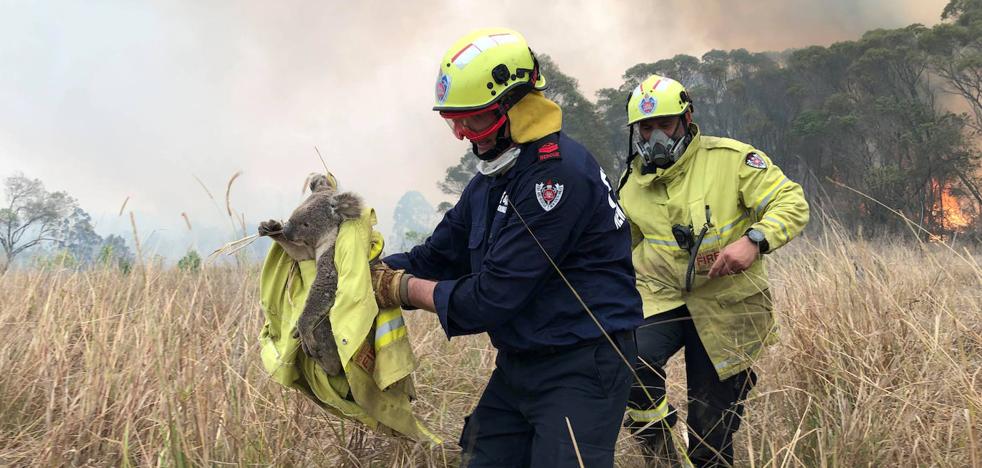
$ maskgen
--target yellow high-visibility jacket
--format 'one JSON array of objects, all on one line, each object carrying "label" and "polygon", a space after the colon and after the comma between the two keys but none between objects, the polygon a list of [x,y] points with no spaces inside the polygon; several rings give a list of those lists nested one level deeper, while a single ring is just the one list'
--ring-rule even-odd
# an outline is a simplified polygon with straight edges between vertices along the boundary
[{"label": "yellow high-visibility jacket", "polygon": [[382,254],[382,236],[372,229],[376,221],[374,210],[366,209],[360,218],[346,221],[340,227],[335,246],[335,264],[338,271],[338,288],[335,302],[330,311],[330,319],[344,370],[342,376],[329,376],[300,350],[300,343],[292,334],[316,274],[316,260],[296,262],[275,242],[264,261],[260,282],[261,305],[266,321],[259,337],[264,368],[277,383],[300,390],[324,408],[341,417],[357,420],[374,429],[386,433],[396,432],[417,440],[437,443],[443,443],[412,414],[411,399],[415,397],[410,373],[417,367],[400,308],[378,310],[371,284],[369,261]]},{"label": "yellow high-visibility jacket", "polygon": [[[692,125],[695,136],[682,157],[668,169],[641,175],[640,158],[633,160],[631,172],[619,191],[620,201],[632,227],[633,259],[646,318],[686,304],[700,338],[721,380],[750,367],[762,348],[777,339],[764,257],[760,257],[744,272],[709,280],[707,273],[721,250],[741,237],[752,227],[764,233],[771,251],[778,249],[802,231],[809,219],[809,208],[800,185],[792,181],[762,152],[747,144],[735,140],[701,135],[697,126]],[[708,221],[710,226],[698,251],[692,292],[685,292],[685,284],[689,253],[679,247],[672,233],[672,225],[692,226],[694,237]]]}]

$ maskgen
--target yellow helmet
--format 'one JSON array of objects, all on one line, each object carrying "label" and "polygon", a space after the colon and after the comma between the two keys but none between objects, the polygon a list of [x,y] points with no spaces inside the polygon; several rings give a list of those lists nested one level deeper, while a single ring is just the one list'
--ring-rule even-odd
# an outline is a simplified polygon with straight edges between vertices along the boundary
[{"label": "yellow helmet", "polygon": [[[546,88],[546,81],[539,70],[538,64],[524,37],[516,31],[504,28],[484,28],[472,32],[458,39],[443,56],[436,82],[434,111],[455,112],[480,109],[495,103],[510,95],[513,102],[503,102],[505,108],[509,107],[533,88],[540,91]],[[523,92],[515,93],[520,88]]]},{"label": "yellow helmet", "polygon": [[691,107],[691,100],[682,84],[673,79],[656,75],[651,75],[634,88],[627,105],[628,125],[647,119],[657,117],[680,115]]}]

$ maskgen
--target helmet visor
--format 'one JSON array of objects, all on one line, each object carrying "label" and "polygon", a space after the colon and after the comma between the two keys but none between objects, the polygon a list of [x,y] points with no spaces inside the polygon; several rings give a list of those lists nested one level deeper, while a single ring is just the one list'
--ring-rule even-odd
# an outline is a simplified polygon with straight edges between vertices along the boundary
[{"label": "helmet visor", "polygon": [[455,137],[461,140],[465,138],[472,141],[482,140],[496,133],[507,121],[507,115],[501,111],[499,105],[495,104],[486,108],[472,111],[456,112],[441,111],[440,114],[451,129]]}]

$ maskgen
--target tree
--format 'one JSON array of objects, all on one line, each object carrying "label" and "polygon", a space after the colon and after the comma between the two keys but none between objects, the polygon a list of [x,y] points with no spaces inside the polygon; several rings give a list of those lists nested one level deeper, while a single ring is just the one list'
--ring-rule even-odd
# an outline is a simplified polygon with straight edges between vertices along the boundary
[{"label": "tree", "polygon": [[449,210],[453,208],[454,205],[449,202],[445,201],[438,204],[436,208],[436,214],[442,216],[446,214]]},{"label": "tree", "polygon": [[416,231],[407,231],[403,238],[403,242],[401,248],[402,251],[409,251],[414,247],[423,244],[429,236],[430,234]]},{"label": "tree", "polygon": [[127,274],[132,268],[134,256],[127,246],[124,239],[120,235],[111,234],[104,239],[102,244],[96,261],[100,265],[107,268],[118,268]]},{"label": "tree", "polygon": [[[849,67],[851,85],[849,93],[859,106],[861,127],[864,131],[863,140],[866,147],[861,174],[875,174],[899,170],[903,177],[889,177],[897,183],[882,186],[881,192],[869,194],[880,199],[890,199],[890,205],[905,212],[907,216],[940,231],[944,226],[940,215],[933,215],[931,208],[941,201],[942,190],[957,173],[973,167],[969,152],[965,151],[964,129],[966,120],[946,110],[938,103],[936,87],[931,86],[929,73],[930,53],[924,46],[924,38],[930,36],[930,30],[920,25],[912,25],[901,29],[869,31],[856,43],[858,54]],[[885,222],[896,218],[884,210],[872,209],[873,218]]]},{"label": "tree", "polygon": [[63,249],[61,249],[46,255],[36,255],[31,260],[32,267],[43,269],[76,269],[80,267],[80,263],[71,253]]},{"label": "tree", "polygon": [[[946,92],[961,97],[971,110],[971,117],[965,119],[970,132],[969,138],[977,142],[982,136],[982,0],[951,0],[942,12],[942,18],[951,22],[937,25],[922,37],[922,46],[929,53],[931,70],[945,81]],[[982,192],[978,178],[973,176],[971,171],[967,171],[957,168],[954,173],[958,179],[973,196],[982,210]]]},{"label": "tree", "polygon": [[394,225],[392,231],[393,243],[401,251],[406,251],[420,243],[419,235],[431,232],[437,220],[435,211],[422,194],[416,191],[411,191],[404,194],[397,203],[393,216]]},{"label": "tree", "polygon": [[604,88],[597,91],[596,119],[598,123],[604,130],[606,147],[614,162],[613,167],[605,169],[615,185],[618,181],[626,166],[629,131],[627,127],[626,104],[630,90],[626,90],[618,88]]},{"label": "tree", "polygon": [[955,24],[963,25],[978,24],[982,19],[982,0],[949,0],[949,2],[943,10],[941,17],[946,20],[955,20]]},{"label": "tree", "polygon": [[437,183],[440,190],[449,195],[460,195],[471,179],[477,171],[477,165],[478,159],[472,152],[468,151],[461,158],[458,164],[447,168],[444,180]]},{"label": "tree", "polygon": [[64,192],[48,192],[39,179],[29,179],[22,175],[16,175],[4,179],[5,206],[0,209],[0,243],[5,255],[5,260],[0,266],[0,273],[4,272],[19,254],[26,250],[43,243],[56,241],[63,220],[77,209],[76,201]]},{"label": "tree", "polygon": [[196,272],[200,270],[201,264],[201,258],[196,250],[191,249],[179,260],[177,265],[180,270],[190,272]]},{"label": "tree", "polygon": [[81,265],[85,265],[93,263],[103,242],[102,237],[96,233],[91,222],[91,216],[79,207],[75,207],[70,215],[62,219],[58,231],[55,235],[57,247],[68,253]]},{"label": "tree", "polygon": [[596,105],[589,100],[580,92],[578,81],[562,72],[552,59],[546,55],[542,55],[539,60],[542,71],[549,83],[544,95],[560,105],[563,115],[562,132],[582,144],[594,156],[599,164],[609,173],[616,173],[618,165],[616,152],[610,151],[606,129],[600,122]]}]

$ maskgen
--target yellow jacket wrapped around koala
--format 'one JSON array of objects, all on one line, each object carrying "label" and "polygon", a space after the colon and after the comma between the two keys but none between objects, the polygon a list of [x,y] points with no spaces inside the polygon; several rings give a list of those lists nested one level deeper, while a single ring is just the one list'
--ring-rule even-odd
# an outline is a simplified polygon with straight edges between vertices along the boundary
[{"label": "yellow jacket wrapped around koala", "polygon": [[373,210],[365,209],[360,218],[341,223],[336,242],[334,259],[338,274],[338,288],[335,301],[329,315],[344,373],[337,376],[329,376],[300,350],[300,341],[292,336],[317,271],[315,260],[295,262],[278,243],[274,243],[266,257],[260,279],[261,306],[266,320],[260,335],[262,363],[272,378],[282,385],[300,390],[324,408],[341,417],[356,420],[380,432],[401,434],[420,441],[435,443],[443,442],[413,415],[410,400],[415,397],[410,375],[416,366],[402,314],[398,308],[379,310],[374,299],[368,262],[382,254],[382,236],[373,230],[376,220]]}]

